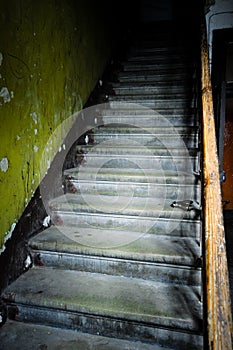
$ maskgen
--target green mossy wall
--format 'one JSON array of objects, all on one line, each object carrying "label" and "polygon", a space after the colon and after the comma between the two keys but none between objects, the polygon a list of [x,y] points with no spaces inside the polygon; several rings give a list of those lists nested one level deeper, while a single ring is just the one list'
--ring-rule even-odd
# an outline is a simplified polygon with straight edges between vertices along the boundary
[{"label": "green mossy wall", "polygon": [[[47,141],[62,121],[67,120],[65,127],[47,151],[45,164],[50,164],[72,122],[71,115],[81,109],[86,101],[96,82],[102,73],[110,54],[110,32],[105,6],[100,7],[100,2],[85,0],[42,0],[38,1],[30,0],[2,0],[0,5],[0,130],[0,249],[1,249],[34,193],[40,182],[41,164],[41,158]],[[45,165],[42,174],[47,170]]]}]

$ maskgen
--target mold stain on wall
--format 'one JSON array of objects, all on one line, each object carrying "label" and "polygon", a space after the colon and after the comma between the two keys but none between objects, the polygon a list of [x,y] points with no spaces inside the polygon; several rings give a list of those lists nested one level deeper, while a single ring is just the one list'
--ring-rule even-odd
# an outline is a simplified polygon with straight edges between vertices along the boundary
[{"label": "mold stain on wall", "polygon": [[[81,109],[98,79],[101,75],[110,54],[109,39],[109,30],[106,30],[104,22],[101,18],[101,9],[97,7],[98,3],[89,0],[42,0],[38,2],[31,0],[2,0],[0,4],[0,171],[0,251],[3,251],[6,240],[12,233],[14,227],[34,193],[53,158],[58,151],[66,134],[72,125],[72,118],[68,118]],[[61,123],[63,127],[53,140],[48,148],[45,161],[41,165],[41,158],[48,140]]]}]

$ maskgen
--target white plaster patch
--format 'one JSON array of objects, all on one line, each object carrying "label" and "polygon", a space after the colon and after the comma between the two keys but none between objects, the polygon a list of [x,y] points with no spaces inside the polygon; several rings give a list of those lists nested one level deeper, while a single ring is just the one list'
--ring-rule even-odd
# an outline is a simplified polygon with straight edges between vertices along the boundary
[{"label": "white plaster patch", "polygon": [[11,229],[7,232],[5,236],[3,245],[0,250],[0,254],[4,252],[6,248],[5,245],[5,244],[8,240],[9,239],[10,239],[14,230],[16,226],[16,223],[14,223],[11,225]]},{"label": "white plaster patch", "polygon": [[44,227],[48,227],[50,224],[51,218],[49,215],[45,217],[43,221],[43,225]]},{"label": "white plaster patch", "polygon": [[9,163],[7,158],[5,157],[1,159],[0,164],[0,168],[2,172],[7,172],[7,171],[9,167]]},{"label": "white plaster patch", "polygon": [[64,150],[66,149],[66,145],[64,143],[62,147],[63,147],[63,151]]},{"label": "white plaster patch", "polygon": [[35,179],[32,179],[32,184],[36,183],[35,182]]},{"label": "white plaster patch", "polygon": [[0,325],[3,321],[3,319],[0,313]]},{"label": "white plaster patch", "polygon": [[3,57],[3,55],[0,51],[0,67],[2,65]]},{"label": "white plaster patch", "polygon": [[38,134],[38,130],[36,129],[34,129],[34,134],[37,135]]},{"label": "white plaster patch", "polygon": [[37,116],[36,112],[34,112],[30,114],[35,124],[37,124]]},{"label": "white plaster patch", "polygon": [[2,87],[1,91],[0,92],[0,97],[4,98],[3,99],[3,102],[6,103],[10,102],[11,99],[9,91],[7,87]]},{"label": "white plaster patch", "polygon": [[62,149],[60,145],[59,150],[60,153]]},{"label": "white plaster patch", "polygon": [[30,255],[28,255],[24,262],[24,266],[26,270],[27,269],[32,265],[32,260]]},{"label": "white plaster patch", "polygon": [[34,148],[34,152],[37,152],[39,148],[37,148],[39,147],[35,145]]}]

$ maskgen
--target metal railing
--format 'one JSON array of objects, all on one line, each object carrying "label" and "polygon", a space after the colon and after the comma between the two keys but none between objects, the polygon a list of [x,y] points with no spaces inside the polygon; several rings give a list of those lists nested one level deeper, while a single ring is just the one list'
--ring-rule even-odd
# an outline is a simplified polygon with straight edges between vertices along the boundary
[{"label": "metal railing", "polygon": [[209,60],[205,19],[203,11],[201,26],[201,80],[202,112],[202,128],[203,150],[203,170],[204,196],[203,200],[204,214],[204,231],[203,244],[205,259],[204,258],[205,272],[205,282],[206,322],[207,332],[206,347],[210,350],[232,350],[232,321],[230,295],[226,248],[224,226],[222,209],[220,181],[219,176],[219,165],[217,153],[217,149],[213,105],[212,89],[209,68]]}]

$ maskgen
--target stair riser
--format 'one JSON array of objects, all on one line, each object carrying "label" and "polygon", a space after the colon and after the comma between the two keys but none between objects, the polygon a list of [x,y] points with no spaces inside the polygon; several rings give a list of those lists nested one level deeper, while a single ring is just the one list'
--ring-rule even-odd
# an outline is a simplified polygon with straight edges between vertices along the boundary
[{"label": "stair riser", "polygon": [[[140,278],[159,282],[177,284],[184,284],[192,286],[199,286],[201,282],[201,270],[191,268],[175,267],[174,265],[178,264],[180,260],[170,257],[170,262],[168,257],[164,259],[163,264],[175,264],[173,265],[158,265],[154,263],[135,261],[125,259],[107,258],[95,256],[89,256],[74,254],[60,253],[36,250],[31,250],[32,256],[39,254],[42,262],[46,267],[56,267],[64,269],[68,269],[110,275],[115,275],[134,278]],[[183,259],[182,264],[187,263],[187,266],[191,266],[194,261],[186,259]]]},{"label": "stair riser", "polygon": [[[77,313],[49,308],[37,307],[31,307],[26,305],[18,304],[17,307],[18,313],[15,318],[19,321],[23,321],[55,326],[72,329],[79,331],[106,336],[115,337],[125,339],[132,339],[145,341],[150,343],[159,344],[165,346],[174,346],[181,350],[187,350],[187,343],[190,350],[197,350],[202,349],[202,337],[198,335],[186,333],[182,333],[167,329],[158,328],[152,325],[121,320],[122,319],[104,317],[88,314]],[[15,314],[15,305],[11,306],[8,306],[9,314]],[[180,325],[183,329],[183,324]]]},{"label": "stair riser", "polygon": [[145,218],[134,216],[127,217],[126,215],[117,216],[116,214],[110,215],[103,214],[79,213],[62,212],[58,211],[51,215],[52,221],[56,223],[63,223],[61,230],[67,226],[76,226],[78,232],[83,228],[89,228],[121,230],[122,232],[127,231],[138,232],[139,234],[138,238],[148,232],[150,234],[156,234],[176,236],[187,237],[193,237],[199,240],[200,236],[200,223],[197,221],[185,220],[182,218],[190,215],[194,216],[195,214],[182,212],[178,210],[172,213],[169,220],[169,213],[166,213],[167,218],[162,218],[163,213],[159,213],[157,218]]}]

